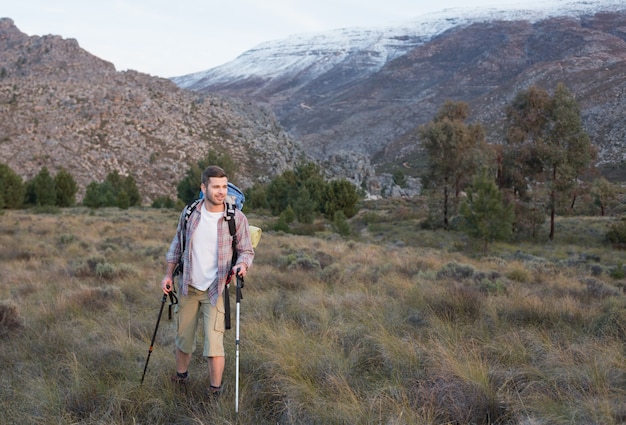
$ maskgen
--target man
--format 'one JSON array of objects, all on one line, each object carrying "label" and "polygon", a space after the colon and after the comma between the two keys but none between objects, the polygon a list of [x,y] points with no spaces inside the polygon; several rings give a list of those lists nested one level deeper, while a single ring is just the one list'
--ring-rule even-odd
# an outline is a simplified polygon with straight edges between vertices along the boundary
[{"label": "man", "polygon": [[[228,189],[228,178],[223,169],[216,166],[210,166],[203,171],[201,179],[201,190],[204,197],[190,216],[185,227],[185,209],[181,214],[175,236],[166,255],[167,267],[166,273],[161,283],[162,289],[166,294],[173,289],[173,272],[182,256],[184,266],[178,282],[179,297],[176,346],[176,373],[171,379],[178,383],[185,383],[189,380],[188,366],[195,347],[198,319],[202,317],[204,326],[204,343],[203,356],[208,357],[210,395],[218,396],[222,389],[222,377],[225,365],[224,348],[223,340],[225,328],[224,300],[222,296],[226,283],[232,274],[239,270],[239,276],[245,277],[254,259],[254,251],[251,243],[247,218],[239,209],[235,210],[235,216],[237,244],[237,264],[232,267],[232,240],[226,218],[225,200]],[[181,234],[186,227],[185,235]]]}]

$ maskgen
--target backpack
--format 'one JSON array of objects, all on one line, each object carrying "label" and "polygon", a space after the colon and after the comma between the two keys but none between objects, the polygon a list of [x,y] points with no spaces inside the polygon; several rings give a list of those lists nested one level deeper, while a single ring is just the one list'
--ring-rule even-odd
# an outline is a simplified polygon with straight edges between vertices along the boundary
[{"label": "backpack", "polygon": [[[233,256],[231,262],[231,268],[237,263],[238,255],[236,250],[238,242],[236,234],[235,209],[241,210],[245,201],[245,197],[242,191],[232,183],[228,181],[228,190],[225,202],[226,214],[225,220],[228,222],[230,234],[232,238],[232,246]],[[187,205],[185,212],[183,227],[181,234],[182,236],[181,246],[183,250],[185,246],[186,226],[192,213],[194,212],[203,197],[201,192],[199,198]],[[231,329],[230,318],[230,309],[228,285],[230,277],[224,291],[225,325],[225,329]],[[258,227],[249,225],[249,231],[252,245],[255,249],[261,237],[262,230]],[[182,274],[183,268],[184,251],[181,257],[181,259],[174,269],[174,276]],[[243,286],[243,278],[242,280],[242,288]]]}]

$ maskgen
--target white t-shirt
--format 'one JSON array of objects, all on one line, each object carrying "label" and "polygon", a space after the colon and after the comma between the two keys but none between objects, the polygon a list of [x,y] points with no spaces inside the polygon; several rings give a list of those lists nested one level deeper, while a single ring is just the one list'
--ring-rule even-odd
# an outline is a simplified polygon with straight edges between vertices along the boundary
[{"label": "white t-shirt", "polygon": [[191,243],[192,267],[192,278],[191,285],[196,288],[202,291],[207,290],[212,282],[216,279],[218,270],[218,220],[223,216],[223,212],[209,212],[202,204],[200,221],[194,232]]}]

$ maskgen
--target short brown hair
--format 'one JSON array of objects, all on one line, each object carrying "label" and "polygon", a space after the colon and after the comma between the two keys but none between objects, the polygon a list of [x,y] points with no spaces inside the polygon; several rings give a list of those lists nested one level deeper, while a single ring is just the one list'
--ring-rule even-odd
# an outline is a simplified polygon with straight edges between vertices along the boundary
[{"label": "short brown hair", "polygon": [[226,173],[221,167],[214,165],[210,166],[208,166],[203,172],[201,178],[201,183],[205,185],[206,186],[208,182],[211,177],[216,177],[220,178],[224,177],[228,177]]}]

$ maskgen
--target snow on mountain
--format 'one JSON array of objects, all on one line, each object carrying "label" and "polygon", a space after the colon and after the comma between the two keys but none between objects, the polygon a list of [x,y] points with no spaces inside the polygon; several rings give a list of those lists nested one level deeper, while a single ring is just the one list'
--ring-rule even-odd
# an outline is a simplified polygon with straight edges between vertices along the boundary
[{"label": "snow on mountain", "polygon": [[265,42],[244,53],[232,61],[209,70],[171,78],[181,88],[192,88],[201,81],[210,81],[212,84],[254,78],[270,79],[278,75],[307,73],[318,75],[334,67],[355,54],[362,56],[360,64],[365,75],[377,71],[386,63],[452,28],[479,22],[505,20],[527,20],[533,22],[553,16],[580,16],[602,11],[622,10],[625,6],[624,0],[548,0],[539,2],[527,2],[509,6],[505,9],[497,8],[452,8],[420,16],[397,25],[375,28],[343,28],[325,32],[296,34],[284,39]]}]

